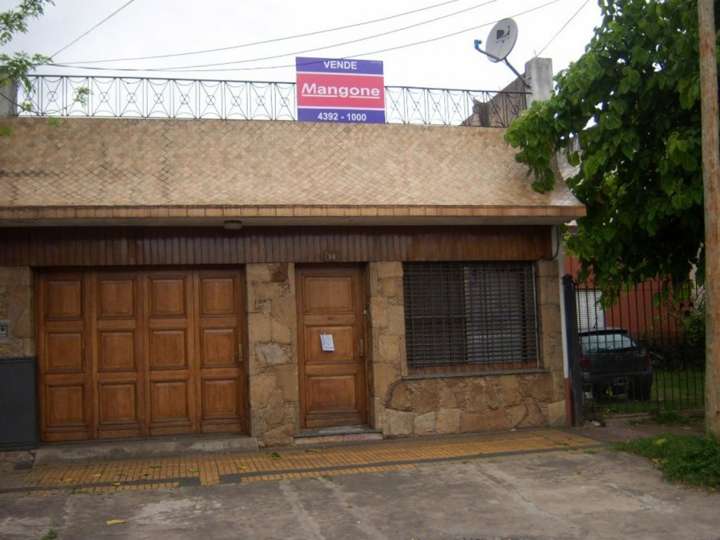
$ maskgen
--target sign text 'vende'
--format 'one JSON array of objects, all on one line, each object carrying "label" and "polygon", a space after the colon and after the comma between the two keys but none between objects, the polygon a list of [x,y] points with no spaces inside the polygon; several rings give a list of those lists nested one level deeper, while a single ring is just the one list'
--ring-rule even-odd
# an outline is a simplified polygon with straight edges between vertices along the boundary
[{"label": "sign text 'vende'", "polygon": [[375,61],[344,59],[330,59],[298,57],[296,62],[298,121],[333,122],[385,123],[383,65],[381,61]]}]

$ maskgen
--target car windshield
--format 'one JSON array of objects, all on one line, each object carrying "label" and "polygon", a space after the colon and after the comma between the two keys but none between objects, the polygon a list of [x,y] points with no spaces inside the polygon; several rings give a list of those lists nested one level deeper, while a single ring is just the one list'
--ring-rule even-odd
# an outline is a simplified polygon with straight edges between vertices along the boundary
[{"label": "car windshield", "polygon": [[608,352],[636,348],[637,344],[626,334],[618,332],[612,333],[590,334],[581,336],[581,346],[583,353]]}]

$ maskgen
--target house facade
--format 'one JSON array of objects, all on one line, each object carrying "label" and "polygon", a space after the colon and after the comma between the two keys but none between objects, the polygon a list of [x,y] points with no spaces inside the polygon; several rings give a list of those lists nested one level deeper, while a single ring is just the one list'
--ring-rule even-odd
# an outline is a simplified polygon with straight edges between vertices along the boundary
[{"label": "house facade", "polygon": [[563,186],[548,194],[535,193],[498,128],[318,124],[274,121],[164,120],[8,118],[0,121],[10,134],[0,140],[0,320],[6,321],[7,335],[0,339],[0,359],[32,358],[37,367],[37,392],[26,399],[37,404],[40,439],[44,443],[224,432],[253,437],[265,445],[291,444],[303,433],[360,426],[387,436],[412,436],[565,424],[566,412],[558,264],[553,227],[583,215],[584,209]]}]

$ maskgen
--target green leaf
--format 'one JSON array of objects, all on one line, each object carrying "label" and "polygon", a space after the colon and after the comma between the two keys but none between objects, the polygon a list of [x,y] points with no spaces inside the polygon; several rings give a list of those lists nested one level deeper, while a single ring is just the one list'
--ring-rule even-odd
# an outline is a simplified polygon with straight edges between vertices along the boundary
[{"label": "green leaf", "polygon": [[580,163],[580,153],[578,152],[569,152],[567,155],[568,162],[571,166],[575,167],[579,165]]},{"label": "green leaf", "polygon": [[[625,286],[658,275],[665,281],[681,283],[704,268],[703,233],[703,198],[696,0],[601,0],[602,19],[583,55],[555,77],[555,93],[548,101],[537,103],[513,122],[507,133],[507,141],[518,151],[516,159],[527,166],[533,190],[548,191],[558,182],[551,170],[557,151],[565,151],[570,165],[580,165],[578,172],[566,181],[575,196],[587,206],[587,217],[578,220],[576,233],[567,238],[568,249],[579,257],[584,273],[593,272],[595,282],[610,300]],[[569,140],[580,140],[581,152],[568,148]]]}]

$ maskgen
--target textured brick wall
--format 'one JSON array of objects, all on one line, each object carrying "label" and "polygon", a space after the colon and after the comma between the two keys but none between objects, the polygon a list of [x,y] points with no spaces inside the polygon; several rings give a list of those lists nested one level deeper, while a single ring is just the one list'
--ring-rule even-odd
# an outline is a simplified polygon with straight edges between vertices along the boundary
[{"label": "textured brick wall", "polygon": [[297,327],[294,265],[285,263],[275,264],[250,264],[246,266],[248,304],[248,339],[251,433],[263,443],[269,445],[291,444],[298,425],[299,403],[297,345]]},{"label": "textured brick wall", "polygon": [[35,355],[35,335],[33,306],[32,271],[27,267],[0,267],[0,320],[10,320],[10,336],[8,340],[0,340],[0,359],[10,357],[31,356]]}]

